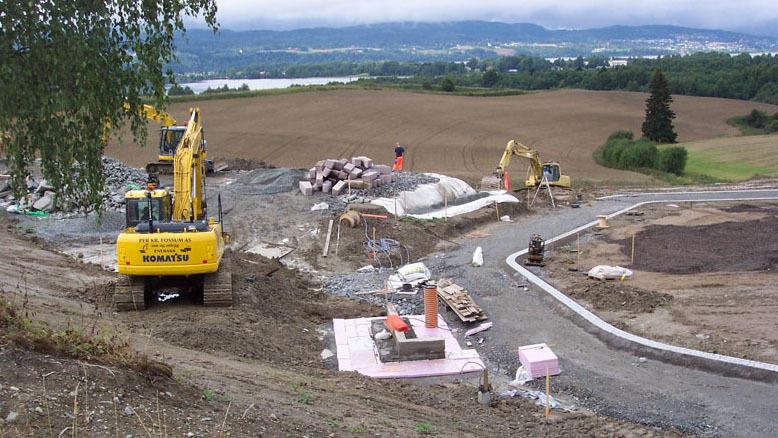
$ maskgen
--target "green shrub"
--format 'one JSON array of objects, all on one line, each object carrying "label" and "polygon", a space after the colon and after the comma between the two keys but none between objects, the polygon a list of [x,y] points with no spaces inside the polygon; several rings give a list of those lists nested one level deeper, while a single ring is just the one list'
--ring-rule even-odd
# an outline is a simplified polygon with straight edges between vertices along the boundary
[{"label": "green shrub", "polygon": [[622,139],[633,140],[634,138],[634,134],[632,131],[624,130],[618,130],[620,131],[616,131],[609,136],[607,140],[609,143],[611,140]]},{"label": "green shrub", "polygon": [[601,149],[600,156],[605,165],[612,167],[618,167],[623,153],[629,146],[632,142],[627,139],[615,139],[613,140],[609,140]]},{"label": "green shrub", "polygon": [[[632,170],[644,168],[656,168],[658,161],[658,150],[656,146],[653,142],[646,140],[639,140],[627,145],[619,156],[619,167]],[[628,140],[620,140],[624,142]]]},{"label": "green shrub", "polygon": [[452,79],[447,77],[448,78],[444,78],[441,82],[441,90],[445,92],[451,92],[455,91],[455,85]]},{"label": "green shrub", "polygon": [[775,120],[771,120],[766,124],[765,129],[768,133],[778,132],[778,119],[773,119]]},{"label": "green shrub", "polygon": [[769,118],[766,112],[755,109],[753,109],[749,115],[745,119],[747,124],[752,127],[757,128],[765,128]]},{"label": "green shrub", "polygon": [[665,172],[674,174],[679,176],[683,174],[688,157],[688,152],[684,147],[676,146],[664,148],[659,151],[659,170]]}]

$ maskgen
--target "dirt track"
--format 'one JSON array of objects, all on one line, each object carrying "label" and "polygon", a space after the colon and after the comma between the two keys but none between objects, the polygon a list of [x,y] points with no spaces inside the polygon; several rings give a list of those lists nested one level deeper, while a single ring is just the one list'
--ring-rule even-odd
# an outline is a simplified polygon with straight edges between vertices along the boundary
[{"label": "dirt track", "polygon": [[[629,129],[639,132],[643,117],[646,95],[642,93],[563,90],[504,97],[464,97],[388,91],[337,90],[240,99],[197,102],[202,111],[211,157],[236,157],[260,159],[280,166],[309,167],[320,158],[367,155],[379,161],[390,162],[396,140],[407,145],[406,165],[409,170],[439,172],[474,180],[493,170],[507,141],[512,138],[537,147],[543,159],[560,161],[563,171],[578,179],[646,181],[647,176],[600,167],[592,160],[592,152],[616,129]],[[746,113],[756,107],[772,113],[778,111],[778,106],[726,99],[674,96],[673,108],[678,116],[676,123],[680,141],[691,141],[739,134],[737,130],[724,123],[729,117]],[[147,149],[130,146],[131,138],[125,138],[121,147],[114,138],[107,150],[108,154],[138,166],[156,158],[157,127],[152,125]],[[192,102],[172,105],[171,112],[182,123]],[[518,163],[513,166],[514,172],[523,173],[526,168]]]}]

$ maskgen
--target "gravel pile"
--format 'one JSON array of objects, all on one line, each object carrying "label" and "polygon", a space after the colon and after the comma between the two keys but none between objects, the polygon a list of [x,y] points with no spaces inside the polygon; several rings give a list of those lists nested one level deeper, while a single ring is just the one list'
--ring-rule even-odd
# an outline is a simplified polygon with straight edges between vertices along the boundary
[{"label": "gravel pile", "polygon": [[437,183],[439,179],[422,173],[402,172],[396,172],[394,175],[394,181],[376,188],[361,190],[352,190],[352,196],[376,198],[381,197],[393,197],[404,191],[414,191],[420,184]]},{"label": "gravel pile", "polygon": [[[10,188],[6,186],[0,187],[0,205],[5,208],[7,212],[21,214],[44,215],[58,211],[55,204],[58,188],[51,185],[44,179],[37,181],[31,177],[27,181],[28,194],[22,199],[15,199],[12,194]],[[104,208],[108,210],[122,208],[124,204],[124,194],[132,186],[142,187],[146,184],[148,176],[145,170],[130,167],[120,161],[106,157],[102,157],[102,163],[104,171],[105,183],[103,192]],[[64,213],[71,212],[66,208]]]},{"label": "gravel pile", "polygon": [[124,194],[129,189],[131,184],[143,187],[148,180],[148,173],[143,169],[133,168],[118,160],[103,156],[102,161],[105,178],[105,199],[107,208],[121,208],[124,204]]},{"label": "gravel pile", "polygon": [[[396,271],[389,269],[381,269],[372,272],[360,273],[337,274],[329,277],[323,281],[323,287],[326,292],[370,302],[377,305],[383,306],[386,300],[384,294],[355,295],[356,292],[363,292],[384,289],[386,279]],[[400,315],[423,314],[423,294],[419,292],[414,295],[392,294],[388,295],[388,301],[396,306]]]},{"label": "gravel pile", "polygon": [[297,188],[299,180],[306,175],[306,171],[300,169],[278,168],[267,169],[262,167],[243,174],[227,186],[228,190],[234,193],[242,195],[256,195],[273,194],[292,191]]}]

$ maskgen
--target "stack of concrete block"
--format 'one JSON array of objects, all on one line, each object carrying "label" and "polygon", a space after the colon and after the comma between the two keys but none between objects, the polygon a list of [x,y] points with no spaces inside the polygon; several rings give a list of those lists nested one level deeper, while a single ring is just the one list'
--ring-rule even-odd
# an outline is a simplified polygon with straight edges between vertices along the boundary
[{"label": "stack of concrete block", "polygon": [[308,197],[316,191],[321,191],[325,193],[330,193],[336,196],[346,192],[350,186],[354,189],[369,189],[381,186],[392,182],[392,171],[389,165],[375,165],[371,158],[361,156],[351,158],[351,160],[343,159],[328,159],[319,161],[308,171],[307,180],[299,182],[300,191]]}]

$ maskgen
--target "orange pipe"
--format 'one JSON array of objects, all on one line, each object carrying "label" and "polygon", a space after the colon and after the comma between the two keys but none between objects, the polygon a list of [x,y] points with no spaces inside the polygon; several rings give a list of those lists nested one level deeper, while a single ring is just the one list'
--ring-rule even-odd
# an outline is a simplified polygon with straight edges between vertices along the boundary
[{"label": "orange pipe", "polygon": [[438,310],[437,287],[436,283],[429,283],[424,286],[424,301],[425,323],[425,328],[438,328]]}]

